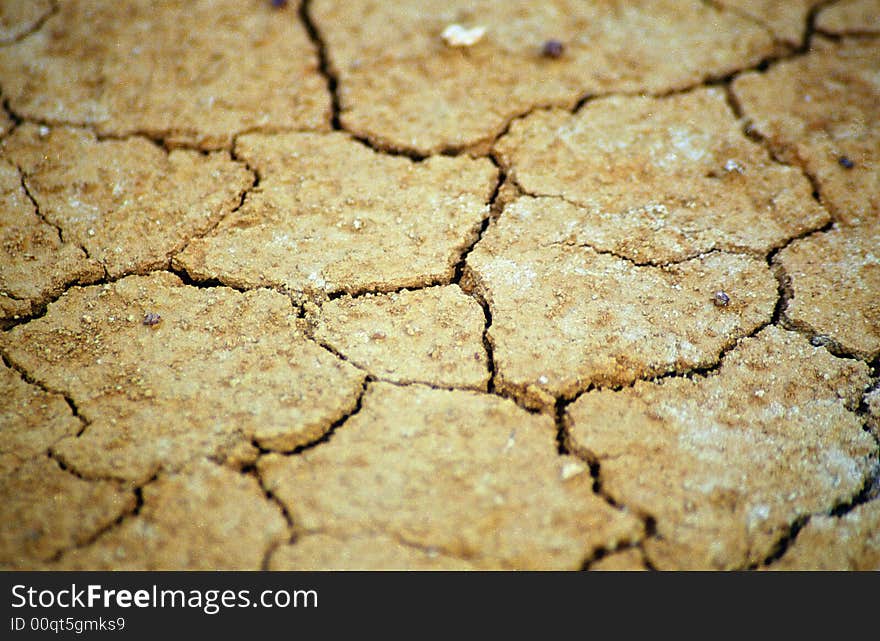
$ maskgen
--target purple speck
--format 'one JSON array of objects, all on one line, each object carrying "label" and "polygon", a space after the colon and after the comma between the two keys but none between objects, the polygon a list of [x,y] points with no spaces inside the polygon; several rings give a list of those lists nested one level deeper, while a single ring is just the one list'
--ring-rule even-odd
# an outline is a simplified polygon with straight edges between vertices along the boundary
[{"label": "purple speck", "polygon": [[162,320],[161,316],[158,313],[150,312],[145,314],[142,323],[143,325],[153,327],[159,324]]},{"label": "purple speck", "polygon": [[542,49],[542,56],[550,58],[558,58],[562,56],[564,52],[564,44],[558,40],[552,39],[544,42]]},{"label": "purple speck", "polygon": [[727,307],[730,302],[730,298],[728,294],[723,291],[717,291],[713,296],[713,301],[716,306],[721,307]]}]

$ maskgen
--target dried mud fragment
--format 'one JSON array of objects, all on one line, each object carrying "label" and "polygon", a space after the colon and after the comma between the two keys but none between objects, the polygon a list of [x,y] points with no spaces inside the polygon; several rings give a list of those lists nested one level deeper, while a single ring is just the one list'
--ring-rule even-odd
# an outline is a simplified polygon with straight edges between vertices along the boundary
[{"label": "dried mud fragment", "polygon": [[59,294],[69,282],[90,282],[99,278],[104,272],[95,261],[90,260],[82,250],[73,243],[62,241],[57,230],[39,217],[23,186],[20,171],[5,159],[0,159],[0,323],[30,314],[50,298]]},{"label": "dried mud fragment", "polygon": [[[331,441],[293,457],[270,455],[261,458],[257,466],[267,489],[284,503],[297,527],[304,533],[319,532],[343,538],[381,534],[485,568],[557,569],[578,567],[584,557],[599,546],[612,548],[641,534],[642,527],[636,517],[610,507],[593,493],[589,468],[579,460],[557,454],[555,426],[549,417],[529,414],[510,401],[470,391],[433,389],[418,385],[402,387],[384,382],[370,384],[360,411],[335,432]],[[352,559],[356,565],[368,560]]]},{"label": "dried mud fragment", "polygon": [[880,64],[880,41],[873,39],[845,39],[838,43],[814,37],[809,54],[775,64],[765,73],[747,73],[738,77],[731,86],[746,116],[752,121],[752,128],[767,139],[777,153],[789,161],[799,165],[816,180],[823,203],[828,206],[836,220],[844,224],[856,224],[876,219],[880,208],[880,83],[876,71]]},{"label": "dried mud fragment", "polygon": [[0,475],[0,569],[36,569],[64,549],[81,544],[111,524],[121,515],[134,509],[136,501],[134,493],[112,481],[86,481],[60,469],[57,462],[45,457],[39,457],[22,464],[12,473]]},{"label": "dried mud fragment", "polygon": [[46,392],[24,381],[18,373],[0,363],[0,398],[2,402],[0,409],[0,476],[10,474],[26,461],[46,453],[51,445],[66,436],[75,436],[81,427],[81,423],[73,415],[69,407],[61,395]]},{"label": "dried mud fragment", "polygon": [[3,142],[3,153],[21,167],[28,187],[45,219],[61,229],[65,239],[81,246],[114,277],[133,272],[141,273],[168,265],[171,255],[182,248],[192,237],[206,232],[241,202],[241,194],[252,184],[251,174],[224,151],[205,155],[189,150],[165,151],[143,138],[98,141],[91,131],[66,127],[39,127],[25,124]]},{"label": "dried mud fragment", "polygon": [[868,571],[880,571],[880,499],[859,506],[841,517],[817,516],[810,519],[809,523],[800,531],[796,539],[779,561],[771,565],[769,569],[776,570]]},{"label": "dried mud fragment", "polygon": [[287,525],[279,509],[266,498],[256,479],[206,462],[199,462],[191,465],[179,473],[159,479],[143,488],[143,505],[137,516],[127,519],[118,527],[100,536],[91,545],[66,553],[52,570],[259,570],[267,549],[286,535]]},{"label": "dried mud fragment", "polygon": [[774,163],[764,148],[744,136],[720,89],[700,89],[686,94],[660,98],[615,96],[590,102],[574,115],[560,110],[540,111],[512,124],[510,131],[495,146],[503,163],[524,191],[535,196],[559,196],[581,208],[570,213],[567,231],[574,240],[588,239],[591,246],[642,262],[659,263],[682,260],[713,249],[762,255],[790,239],[827,223],[830,215],[811,198],[812,187],[800,170]]},{"label": "dried mud fragment", "polygon": [[779,253],[776,259],[790,281],[791,295],[784,311],[786,322],[796,328],[815,334],[818,341],[826,341],[835,348],[864,360],[872,360],[880,354],[880,252],[880,217],[860,226],[837,228],[796,241]]},{"label": "dried mud fragment", "polygon": [[[132,276],[107,285],[72,289],[50,306],[46,315],[0,336],[4,354],[36,380],[73,398],[88,426],[80,437],[63,439],[51,448],[56,456],[82,475],[146,481],[158,470],[174,470],[196,457],[224,458],[240,456],[242,444],[254,441],[269,449],[289,450],[321,437],[332,423],[355,408],[365,375],[304,337],[298,328],[289,299],[268,289],[242,293],[226,288],[196,288],[183,285],[175,275],[159,272],[146,276]],[[153,328],[141,323],[147,312],[158,313],[164,320]]]},{"label": "dried mud fragment", "polygon": [[[764,261],[743,256],[715,253],[666,267],[636,266],[629,261],[564,242],[569,220],[577,215],[578,209],[560,200],[522,198],[510,205],[468,257],[463,284],[488,303],[493,317],[487,335],[493,347],[496,390],[512,394],[531,407],[551,409],[559,396],[570,398],[592,385],[625,385],[641,378],[711,366],[723,351],[770,320],[777,297],[777,283]],[[712,303],[716,291],[727,292],[731,302],[723,308]]]},{"label": "dried mud fragment", "polygon": [[[692,86],[709,77],[719,77],[756,63],[776,50],[769,33],[750,19],[695,1],[652,0],[626,3],[589,3],[573,0],[547,4],[519,0],[507,2],[426,2],[415,0],[380,5],[362,0],[341,4],[319,0],[309,5],[309,12],[326,46],[331,67],[337,79],[343,127],[384,147],[432,154],[448,148],[480,147],[490,144],[512,118],[539,106],[572,107],[583,96],[611,92],[665,92]],[[486,26],[485,36],[473,46],[464,48],[447,47],[440,34],[452,23]],[[542,46],[550,37],[564,43],[565,54],[555,60],[541,55]]]},{"label": "dried mud fragment", "polygon": [[52,10],[52,0],[0,0],[0,44],[10,43],[25,36],[39,24]]},{"label": "dried mud fragment", "polygon": [[799,46],[803,41],[807,28],[808,15],[813,6],[819,4],[820,0],[787,0],[783,2],[776,0],[717,0],[718,4],[730,10],[739,12],[752,18],[770,30],[776,38],[791,46]]},{"label": "dried mud fragment", "polygon": [[169,142],[213,149],[230,146],[236,133],[258,130],[289,129],[329,130],[331,105],[325,81],[318,69],[317,56],[301,22],[273,11],[268,2],[228,0],[179,0],[159,3],[143,0],[122,3],[75,0],[63,2],[38,32],[20,42],[0,50],[0,77],[4,77],[3,89],[14,112],[32,120],[93,126],[101,135],[122,136],[140,132]]},{"label": "dried mud fragment", "polygon": [[648,569],[645,564],[641,551],[634,548],[631,548],[620,551],[611,553],[603,557],[589,566],[590,571],[645,571]]},{"label": "dried mud fragment", "polygon": [[336,292],[356,293],[423,286],[451,279],[462,252],[476,239],[482,220],[488,215],[488,201],[497,182],[497,169],[486,159],[435,157],[416,163],[409,159],[379,154],[342,133],[304,134],[250,135],[239,138],[235,153],[259,173],[261,185],[249,193],[242,207],[226,219],[208,237],[197,239],[174,261],[196,279],[217,279],[237,287],[274,286],[301,296],[319,297]]},{"label": "dried mud fragment", "polygon": [[816,28],[823,32],[842,35],[847,34],[873,34],[880,33],[880,3],[875,0],[841,0],[820,11],[816,21]]},{"label": "dried mud fragment", "polygon": [[351,362],[378,378],[400,383],[418,382],[440,387],[455,387],[485,390],[489,377],[486,353],[482,342],[485,320],[482,308],[474,299],[463,294],[457,285],[413,291],[355,297],[345,296],[325,303],[313,320],[314,327],[312,335],[319,343],[328,345]]},{"label": "dried mud fragment", "polygon": [[869,379],[865,363],[836,358],[794,333],[769,326],[755,337],[746,339],[726,356],[718,372],[705,377],[666,379],[657,383],[640,382],[622,391],[597,391],[585,393],[568,409],[569,443],[574,451],[599,463],[603,490],[617,501],[635,511],[649,514],[656,519],[656,535],[642,544],[649,560],[659,569],[734,569],[763,561],[798,517],[827,510],[855,495],[878,464],[876,444],[853,412]]},{"label": "dried mud fragment", "polygon": [[475,569],[472,564],[462,560],[443,555],[437,549],[415,547],[385,535],[367,535],[339,538],[323,534],[314,534],[303,537],[294,544],[280,547],[270,557],[269,570],[295,571],[396,570],[464,570]]}]

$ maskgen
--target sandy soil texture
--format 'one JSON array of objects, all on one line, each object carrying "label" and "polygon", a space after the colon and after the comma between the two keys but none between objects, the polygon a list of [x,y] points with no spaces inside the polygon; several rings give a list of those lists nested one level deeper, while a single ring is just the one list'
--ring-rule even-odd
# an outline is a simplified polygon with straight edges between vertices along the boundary
[{"label": "sandy soil texture", "polygon": [[880,570],[880,0],[591,0],[491,1],[249,0],[0,0],[0,569],[227,569]]}]

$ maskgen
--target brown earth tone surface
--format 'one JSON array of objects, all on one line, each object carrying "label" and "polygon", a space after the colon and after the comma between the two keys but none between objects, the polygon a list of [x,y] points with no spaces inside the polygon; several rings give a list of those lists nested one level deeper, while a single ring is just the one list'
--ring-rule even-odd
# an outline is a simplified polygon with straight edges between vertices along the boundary
[{"label": "brown earth tone surface", "polygon": [[[779,569],[879,570],[880,553],[880,4],[877,0],[553,1],[478,2],[302,0],[276,9],[270,1],[0,0],[0,569],[465,569]],[[480,37],[457,42],[442,33],[454,23]]]}]

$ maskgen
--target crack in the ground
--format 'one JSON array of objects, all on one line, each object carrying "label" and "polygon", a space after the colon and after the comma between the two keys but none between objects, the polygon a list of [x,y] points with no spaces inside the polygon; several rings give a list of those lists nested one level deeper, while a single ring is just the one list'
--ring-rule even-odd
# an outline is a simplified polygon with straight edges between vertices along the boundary
[{"label": "crack in the ground", "polygon": [[[591,477],[593,481],[592,492],[614,510],[627,512],[636,516],[641,519],[643,526],[642,536],[634,540],[626,540],[618,541],[615,547],[611,548],[600,546],[594,549],[591,554],[582,562],[581,569],[588,569],[589,565],[600,559],[607,553],[630,547],[640,547],[645,539],[656,535],[656,520],[654,516],[641,510],[632,510],[612,496],[603,486],[601,475],[601,464],[598,458],[589,450],[578,446],[569,438],[569,428],[570,420],[567,414],[567,408],[573,401],[558,399],[556,405],[557,441],[560,455],[569,455],[577,457],[588,464]],[[643,556],[647,564],[647,557],[643,551]]]},{"label": "crack in the ground", "polygon": [[[813,516],[826,516],[841,517],[859,506],[877,498],[880,493],[880,441],[878,441],[873,464],[870,470],[863,479],[862,487],[850,498],[837,503],[829,509],[821,512],[797,515],[784,534],[771,546],[771,550],[760,563],[750,563],[738,569],[751,570],[768,566],[783,556],[796,539],[799,533],[808,523]],[[656,519],[652,515],[638,511],[630,510],[603,488],[601,476],[601,462],[590,450],[573,445],[568,438],[568,419],[565,413],[567,406],[573,402],[559,400],[557,404],[557,421],[560,426],[561,439],[565,445],[565,453],[570,453],[580,458],[589,464],[591,476],[594,480],[593,491],[615,509],[625,509],[642,517],[645,527],[645,536],[638,541],[632,542],[632,546],[641,546],[644,541],[656,536]],[[600,558],[605,555],[601,555],[596,558],[587,559],[584,563],[584,569]],[[649,564],[648,556],[643,552],[644,561]]]},{"label": "crack in the ground", "polygon": [[586,393],[604,391],[613,391],[618,392],[635,386],[640,383],[655,384],[671,378],[682,378],[694,380],[698,377],[707,377],[717,374],[724,363],[728,354],[737,348],[743,341],[754,338],[763,330],[773,325],[772,321],[768,320],[760,324],[748,333],[731,341],[722,347],[718,355],[711,364],[694,366],[685,370],[670,370],[653,376],[638,378],[625,384],[605,385],[596,385],[591,383],[584,389],[578,391],[570,397],[560,397],[556,402],[563,401],[566,406],[573,403]]},{"label": "crack in the ground", "polygon": [[[600,255],[607,255],[627,262],[636,267],[654,267],[661,268],[678,265],[716,253],[734,256],[742,256],[760,259],[765,258],[766,254],[744,247],[719,247],[715,246],[695,251],[679,258],[663,261],[653,259],[639,260],[613,250],[600,248],[587,241],[578,242],[562,240],[536,245],[542,248],[558,246],[587,248]],[[786,238],[770,249],[770,254],[774,255],[794,242],[815,233],[830,230],[834,221],[829,221],[821,226],[810,228],[798,234]],[[512,183],[516,186],[523,195],[534,198],[545,198],[559,200],[581,210],[586,209],[583,205],[560,194],[545,194],[526,191],[515,179],[511,179]]]},{"label": "crack in the ground", "polygon": [[493,322],[491,309],[487,301],[477,293],[476,288],[462,283],[467,265],[467,260],[469,256],[483,238],[491,223],[493,218],[501,215],[501,211],[495,207],[502,188],[508,178],[508,174],[495,157],[490,155],[489,157],[498,170],[498,176],[497,183],[489,199],[487,214],[481,223],[477,236],[471,244],[462,253],[460,259],[456,265],[452,282],[458,285],[461,290],[479,304],[483,312],[485,321],[483,330],[482,341],[487,360],[489,379],[487,383],[487,391],[491,394],[495,394],[495,387],[496,365],[494,355],[494,347],[489,337],[489,330]]},{"label": "crack in the ground", "polygon": [[827,233],[835,229],[836,222],[830,221],[821,228],[805,232],[791,239],[784,245],[771,251],[767,257],[767,264],[778,281],[778,290],[779,296],[773,313],[772,324],[781,327],[786,330],[796,332],[806,337],[814,347],[823,347],[833,355],[838,358],[868,362],[865,358],[849,351],[828,335],[802,319],[793,319],[787,316],[788,305],[795,297],[791,276],[787,272],[778,257],[779,253],[797,241]]},{"label": "crack in the ground", "polygon": [[47,21],[53,16],[57,14],[60,8],[57,0],[51,0],[49,8],[29,29],[22,33],[7,41],[0,43],[0,48],[8,47],[21,42],[41,30]]},{"label": "crack in the ground", "polygon": [[848,499],[840,501],[827,510],[819,512],[798,515],[790,524],[785,533],[777,539],[770,551],[760,563],[753,563],[741,569],[755,570],[760,567],[765,568],[770,566],[781,558],[795,542],[800,532],[814,516],[827,516],[839,518],[849,513],[857,507],[880,497],[880,440],[872,433],[867,424],[868,409],[864,397],[879,383],[876,381],[863,392],[859,407],[851,411],[858,416],[864,417],[863,429],[874,439],[876,446],[873,465],[865,476],[861,488]]},{"label": "crack in the ground", "polygon": [[798,50],[802,53],[807,53],[810,48],[812,39],[816,33],[824,33],[816,28],[816,22],[820,13],[825,9],[840,2],[840,0],[820,0],[809,9],[805,23],[804,33],[801,45]]},{"label": "crack in the ground", "polygon": [[29,374],[24,367],[15,362],[4,352],[0,349],[0,358],[5,366],[14,371],[27,383],[36,387],[45,393],[59,396],[64,399],[74,417],[82,423],[82,427],[77,436],[89,425],[90,421],[87,421],[81,414],[73,398],[69,394],[62,390],[57,390],[53,388]]},{"label": "crack in the ground", "polygon": [[49,559],[48,563],[53,564],[60,562],[64,556],[74,551],[87,548],[109,533],[119,528],[128,520],[139,516],[144,504],[143,493],[143,489],[157,480],[158,475],[153,475],[151,478],[139,485],[132,488],[135,498],[135,504],[132,509],[121,514],[112,522],[100,528],[84,539],[62,549],[58,551]]},{"label": "crack in the ground", "polygon": [[656,570],[650,562],[643,548],[643,538],[636,541],[624,541],[612,548],[604,546],[600,546],[594,549],[591,554],[582,561],[580,571],[591,571],[596,563],[605,558],[612,555],[630,550],[634,550],[638,551],[646,570]]},{"label": "crack in the ground", "polygon": [[[266,500],[275,505],[279,510],[287,525],[287,529],[286,536],[268,544],[260,563],[260,571],[269,571],[269,564],[271,557],[278,548],[286,543],[292,543],[295,538],[295,529],[293,517],[287,507],[279,497],[269,488],[260,474],[256,460],[254,463],[241,469],[240,473],[244,475],[253,477],[262,491]],[[259,458],[269,452],[254,442],[253,444],[260,449],[261,453]]]},{"label": "crack in the ground", "polygon": [[617,96],[646,96],[658,98],[689,93],[702,87],[717,86],[727,87],[738,75],[752,71],[765,71],[774,64],[806,54],[809,50],[810,41],[813,35],[815,18],[821,8],[828,4],[829,0],[813,7],[807,17],[803,42],[797,47],[780,41],[768,26],[753,16],[718,5],[714,0],[703,0],[719,12],[730,11],[747,19],[768,32],[775,44],[777,51],[751,64],[712,75],[706,75],[698,81],[682,86],[660,91],[649,92],[642,90],[595,92],[584,92],[571,100],[563,100],[556,103],[537,103],[509,116],[495,133],[490,132],[483,138],[474,142],[462,145],[443,146],[435,153],[427,154],[410,147],[398,145],[384,141],[377,134],[359,134],[349,130],[341,123],[340,116],[342,110],[339,97],[339,74],[333,67],[328,51],[327,44],[311,14],[311,0],[303,0],[299,8],[300,19],[318,53],[320,73],[326,80],[332,106],[331,123],[333,130],[347,132],[356,140],[378,153],[395,156],[404,156],[419,162],[436,155],[450,156],[467,155],[475,157],[491,157],[492,151],[498,140],[506,135],[514,122],[523,119],[538,110],[563,109],[575,114],[595,99]]},{"label": "crack in the ground", "polygon": [[[174,132],[167,132],[161,133],[138,129],[127,131],[123,133],[115,133],[99,132],[93,124],[75,125],[61,125],[77,127],[87,130],[94,135],[96,142],[125,142],[135,139],[141,139],[153,145],[167,155],[175,149],[180,149],[198,152],[201,155],[206,156],[213,151],[221,150],[206,149],[195,145],[180,143],[170,144],[168,140]],[[47,126],[53,126],[50,122]]]},{"label": "crack in the ground", "polygon": [[[317,293],[316,298],[320,299],[322,295],[331,301],[346,297],[354,299],[362,298],[372,296],[397,294],[407,291],[417,291],[436,287],[447,286],[455,282],[451,278],[435,278],[425,281],[413,284],[405,285],[394,285],[375,287],[370,287],[347,290],[334,290],[326,293],[322,292]],[[302,292],[305,296],[308,292]]]},{"label": "crack in the ground", "polygon": [[177,257],[188,249],[194,240],[205,238],[213,233],[223,221],[234,216],[244,205],[250,194],[261,185],[261,176],[258,171],[237,155],[237,136],[232,145],[231,158],[244,166],[251,176],[251,183],[241,191],[237,204],[227,212],[221,215],[203,231],[191,235],[180,248],[170,253],[168,260],[168,271],[184,272],[186,270],[177,264]]},{"label": "crack in the ground", "polygon": [[[59,242],[63,244],[66,243],[62,228],[57,224],[49,220],[42,211],[39,204],[28,185],[27,179],[27,175],[20,165],[16,165],[20,178],[20,184],[23,191],[33,208],[35,214],[39,220],[56,231]],[[85,255],[89,259],[91,258],[87,249],[81,245],[76,245]]]},{"label": "crack in the ground", "polygon": [[291,451],[284,453],[278,452],[278,454],[285,456],[295,456],[312,449],[320,445],[329,441],[337,430],[361,411],[364,398],[366,394],[371,381],[369,377],[363,381],[361,390],[356,399],[354,407],[349,411],[334,421],[320,437],[308,443],[298,446]]},{"label": "crack in the ground", "polygon": [[248,287],[228,283],[215,278],[201,279],[195,279],[184,269],[167,265],[155,269],[144,271],[127,271],[114,276],[107,275],[94,281],[84,282],[74,279],[66,282],[62,290],[48,297],[40,303],[31,302],[35,310],[29,314],[21,315],[17,318],[0,321],[0,330],[7,331],[43,317],[48,313],[48,308],[75,287],[95,287],[109,285],[132,276],[146,276],[163,272],[170,273],[178,277],[184,285],[201,289],[225,288],[242,293],[264,289],[277,292],[290,298],[295,309],[299,310],[300,306],[293,299],[291,292],[282,287],[263,285]]},{"label": "crack in the ground", "polygon": [[777,540],[772,547],[770,553],[766,555],[762,562],[749,564],[739,569],[756,570],[760,567],[768,567],[783,556],[794,542],[800,532],[809,522],[811,514],[797,516],[791,523],[787,531],[780,537]]},{"label": "crack in the ground", "polygon": [[[554,417],[556,429],[556,436],[557,452],[560,456],[572,454],[568,442],[568,431],[565,413],[569,403],[562,398],[556,400]],[[594,477],[594,491],[595,489],[595,475]],[[591,476],[592,474],[592,466],[591,468]]]},{"label": "crack in the ground", "polygon": [[[557,431],[557,446],[560,454],[571,454],[565,416],[566,408],[584,393],[597,389],[621,389],[632,386],[639,380],[654,382],[670,377],[683,377],[706,376],[718,371],[726,355],[746,338],[752,337],[771,324],[787,327],[784,311],[788,299],[784,277],[777,274],[779,293],[772,320],[722,349],[714,364],[706,367],[696,367],[683,371],[673,371],[650,378],[637,380],[628,385],[605,387],[589,386],[569,399],[561,398],[556,401],[555,416]],[[731,87],[732,80],[739,74],[751,71],[764,71],[774,64],[808,53],[810,42],[815,32],[815,20],[819,10],[831,3],[823,2],[813,6],[808,16],[802,45],[767,58],[754,65],[731,72],[717,78],[709,77],[686,88],[656,94],[656,97],[689,92],[704,86],[723,85],[729,106],[737,119],[743,119],[743,112]],[[468,256],[482,239],[491,223],[496,200],[502,185],[508,177],[517,188],[526,193],[515,181],[510,168],[504,168],[491,152],[486,155],[499,169],[499,181],[490,199],[490,212],[481,223],[476,239],[464,250],[454,268],[452,279],[415,287],[401,287],[384,291],[365,290],[361,292],[334,292],[327,296],[332,299],[345,295],[356,297],[371,294],[383,294],[450,284],[461,284]],[[320,73],[325,77],[332,104],[331,124],[334,130],[346,131],[340,121],[341,110],[338,92],[338,78],[332,67],[325,43],[310,14],[310,0],[304,0],[299,7],[299,16],[318,54]],[[318,439],[295,449],[286,455],[296,455],[329,440],[337,428],[360,411],[363,399],[371,381],[380,380],[330,346],[315,341],[320,346],[341,359],[364,371],[367,375],[353,410],[341,417]],[[495,365],[488,333],[492,323],[492,315],[488,303],[473,292],[468,292],[483,308],[486,319],[482,340],[487,353],[490,376],[488,393],[510,399],[494,389]],[[817,180],[808,173],[802,163],[791,165],[780,159],[780,152],[746,123],[742,129],[745,136],[764,145],[773,160],[783,165],[799,167],[814,187],[814,196],[818,197],[819,192]],[[600,463],[595,458],[580,452],[573,452],[589,464],[595,493],[615,509],[626,509],[602,488]],[[189,285],[197,287],[229,287],[238,291],[246,291],[250,288],[239,288],[217,280],[195,280],[181,268],[173,268],[174,258],[182,249],[169,258],[169,269]],[[797,518],[786,535],[781,538],[775,550],[765,561],[765,565],[782,556],[800,530],[809,520],[809,516]],[[358,136],[348,132],[355,139],[379,153],[408,157],[417,162],[429,157],[409,150],[393,149],[374,142],[368,137]],[[830,512],[835,516],[845,514],[869,496],[872,487],[877,484],[877,470],[873,476],[865,481],[865,487],[847,503],[835,507]],[[64,397],[72,412],[83,424],[80,435],[88,424],[80,415],[73,400],[62,392],[50,389],[33,380],[20,368],[14,366],[3,353],[3,361],[21,375],[23,379],[50,393],[59,394]],[[652,567],[642,548],[644,538],[634,542],[623,542],[611,551],[599,546],[583,563],[585,568],[612,551],[633,548],[641,549],[647,567]],[[488,148],[491,150],[499,139],[507,134],[513,122],[526,117],[538,109],[554,108],[554,105],[538,105],[509,118],[500,132],[494,136]],[[86,546],[103,534],[117,526],[127,517],[138,514],[143,502],[141,494],[142,487],[134,488],[139,501],[133,511],[119,517],[116,522],[98,532],[87,541],[70,549]],[[267,497],[278,505],[292,532],[295,527],[285,505],[267,490],[255,467],[250,466],[241,471],[253,472]],[[774,249],[765,257],[772,270],[778,263],[775,259],[777,253],[795,241],[814,233],[828,231],[833,223],[829,223],[821,228],[812,230],[786,241],[784,245]],[[98,140],[119,139],[140,135],[168,151],[169,147],[164,139],[148,133],[136,132],[125,137],[95,134]],[[700,252],[681,261],[660,264],[648,262],[640,263],[610,251],[598,250],[588,244],[583,244],[600,253],[606,253],[628,261],[638,266],[665,266],[687,261],[710,252]],[[95,130],[90,124],[44,122],[20,117],[8,107],[8,99],[3,102],[16,124],[25,121],[52,126],[68,124]],[[606,94],[582,96],[570,111],[576,113],[593,99],[630,93],[610,92]],[[234,214],[244,203],[251,190],[259,185],[260,178],[257,172],[248,167],[254,177],[253,184],[242,193],[240,202],[228,215]],[[656,522],[651,515],[641,515],[645,525],[645,537],[656,535]],[[438,155],[456,155],[473,152],[474,145],[468,147],[443,149]],[[27,189],[24,173],[19,169],[22,179],[22,185],[40,217],[44,220],[35,200]],[[270,544],[263,560],[263,569],[267,568],[269,557],[282,542]],[[580,205],[557,195],[527,194],[536,197],[556,197],[581,208]],[[401,544],[427,551],[425,547],[395,537]],[[97,284],[112,282],[128,274],[111,279],[107,277]],[[54,300],[78,283],[70,283]],[[203,236],[215,229],[225,215],[215,223]],[[235,155],[236,135],[232,144],[232,157],[238,160]],[[63,241],[61,227],[53,226]],[[56,555],[55,562],[68,550],[63,550]],[[53,458],[63,469],[67,469],[61,461]],[[752,17],[756,23],[770,30],[767,26]],[[259,447],[262,456],[269,451]],[[642,92],[633,92],[633,95],[647,95]],[[156,479],[155,474],[144,486]],[[22,322],[39,317],[35,315]],[[195,237],[188,239],[187,246]],[[718,3],[708,0],[713,6]],[[43,313],[49,303],[43,306]]]},{"label": "crack in the ground", "polygon": [[178,277],[184,285],[200,289],[224,288],[243,293],[261,290],[267,290],[281,294],[289,298],[294,309],[299,316],[301,312],[301,307],[289,290],[282,286],[266,285],[247,286],[230,283],[222,278],[209,278],[201,279],[193,278],[183,267],[170,266],[143,273],[139,272],[129,273],[112,278],[105,282],[114,282],[133,275],[147,276],[151,274],[165,272],[170,273]]},{"label": "crack in the ground", "polygon": [[306,334],[306,338],[334,356],[356,368],[365,375],[366,382],[382,382],[404,388],[418,386],[426,387],[437,390],[454,391],[465,391],[483,393],[494,393],[477,387],[472,387],[456,385],[442,385],[428,381],[414,380],[396,380],[378,375],[371,371],[368,366],[358,362],[330,344],[317,338],[309,324]]},{"label": "crack in the ground", "polygon": [[325,78],[328,92],[331,99],[331,125],[333,129],[338,131],[343,129],[340,122],[341,107],[338,92],[338,79],[328,55],[326,46],[322,36],[310,13],[311,0],[302,0],[299,5],[298,16],[312,44],[315,48],[318,59],[318,71]]},{"label": "crack in the ground", "polygon": [[198,152],[204,156],[213,151],[220,151],[224,148],[214,149],[207,149],[194,144],[180,143],[169,144],[167,139],[174,133],[170,131],[162,133],[138,129],[133,129],[118,133],[101,132],[97,129],[97,125],[93,122],[85,120],[58,119],[44,118],[32,116],[24,116],[13,107],[8,96],[4,96],[2,103],[3,108],[14,122],[13,130],[24,124],[28,124],[49,129],[63,127],[83,130],[94,136],[96,142],[114,141],[123,142],[133,139],[142,139],[168,154],[174,149],[185,149]]},{"label": "crack in the ground", "polygon": [[752,570],[768,567],[783,557],[790,548],[796,541],[799,534],[809,523],[812,518],[822,516],[839,518],[844,516],[856,508],[876,498],[874,494],[880,481],[880,464],[876,460],[873,468],[866,476],[863,482],[863,486],[849,499],[838,502],[828,510],[798,515],[791,523],[788,529],[773,545],[769,554],[759,563],[753,563],[739,569],[747,569]]},{"label": "crack in the ground", "polygon": [[771,323],[788,330],[788,325],[786,321],[785,312],[788,306],[789,302],[793,297],[793,292],[791,279],[780,262],[775,259],[779,252],[771,252],[766,259],[768,267],[774,275],[777,281],[777,301],[774,307]]},{"label": "crack in the ground", "polygon": [[[809,13],[803,43],[795,49],[790,46],[780,47],[781,51],[766,57],[755,63],[714,75],[708,75],[697,82],[663,91],[647,92],[643,90],[599,92],[595,93],[585,92],[573,100],[535,104],[508,117],[496,133],[490,133],[482,140],[465,145],[447,146],[432,154],[424,154],[411,148],[394,146],[375,140],[375,136],[357,134],[345,128],[340,121],[341,108],[339,94],[339,79],[330,59],[326,42],[311,14],[311,0],[303,0],[298,7],[298,16],[318,56],[318,72],[325,78],[331,101],[331,128],[336,131],[345,131],[354,139],[381,154],[408,157],[418,162],[435,155],[455,156],[467,154],[476,157],[487,157],[496,142],[507,133],[512,123],[538,110],[560,108],[576,113],[593,99],[617,96],[639,96],[662,97],[691,92],[701,87],[725,85],[740,74],[752,71],[764,71],[776,63],[803,55],[809,51],[809,43],[816,30],[813,24],[819,11],[834,0],[827,0],[814,6]],[[167,150],[174,148],[192,149],[204,153],[209,150],[199,145],[175,142],[169,145],[168,139],[175,131],[162,132],[135,130],[124,133],[98,133],[93,122],[66,120],[53,120],[22,116],[12,109],[7,96],[3,103],[14,120],[49,126],[73,126],[91,130],[98,140],[122,140],[134,136],[142,137]],[[258,128],[235,132],[233,140],[242,135],[255,132],[280,133]],[[720,11],[732,11],[727,7],[718,8],[713,0],[706,1]],[[744,15],[758,25],[767,28],[760,21],[751,16]],[[285,128],[283,132],[298,130]],[[216,150],[228,148],[223,145]]]}]

